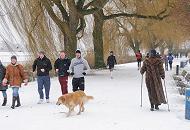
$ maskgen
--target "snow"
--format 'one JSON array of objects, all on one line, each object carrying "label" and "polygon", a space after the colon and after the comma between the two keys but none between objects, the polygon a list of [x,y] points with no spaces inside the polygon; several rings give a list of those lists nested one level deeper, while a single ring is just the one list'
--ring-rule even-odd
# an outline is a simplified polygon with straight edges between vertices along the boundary
[{"label": "snow", "polygon": [[[93,74],[86,77],[86,94],[94,96],[94,100],[88,102],[85,106],[85,112],[80,115],[76,115],[78,108],[75,111],[70,117],[66,117],[67,108],[63,106],[55,106],[58,97],[61,95],[60,87],[57,78],[50,79],[52,80],[50,99],[51,97],[51,103],[37,104],[38,99],[37,86],[36,82],[29,83],[29,86],[23,86],[20,90],[20,94],[22,106],[13,110],[10,108],[11,102],[11,89],[8,90],[9,99],[7,107],[0,107],[0,118],[1,124],[0,128],[3,130],[37,130],[41,129],[50,130],[54,129],[57,130],[77,130],[126,130],[189,130],[190,126],[190,121],[184,119],[185,108],[184,103],[184,96],[180,96],[171,75],[175,73],[175,70],[166,72],[166,83],[170,106],[171,112],[167,112],[167,105],[161,105],[159,111],[151,112],[145,84],[143,82],[143,108],[140,107],[140,92],[141,76],[138,71],[136,63],[128,63],[130,64],[117,65],[113,75],[115,79],[110,79],[109,72],[108,70],[93,70]],[[71,93],[71,76],[69,82],[69,90]]]}]

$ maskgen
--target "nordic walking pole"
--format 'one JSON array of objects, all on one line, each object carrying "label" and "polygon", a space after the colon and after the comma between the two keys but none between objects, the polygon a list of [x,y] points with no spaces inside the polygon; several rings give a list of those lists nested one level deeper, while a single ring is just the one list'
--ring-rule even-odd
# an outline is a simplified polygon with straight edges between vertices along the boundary
[{"label": "nordic walking pole", "polygon": [[143,76],[142,74],[141,85],[141,105],[140,105],[142,108],[142,93],[143,81]]},{"label": "nordic walking pole", "polygon": [[167,93],[165,81],[165,79],[163,79],[164,81],[165,92],[167,105],[168,105],[168,110],[170,113],[170,107],[169,106]]}]

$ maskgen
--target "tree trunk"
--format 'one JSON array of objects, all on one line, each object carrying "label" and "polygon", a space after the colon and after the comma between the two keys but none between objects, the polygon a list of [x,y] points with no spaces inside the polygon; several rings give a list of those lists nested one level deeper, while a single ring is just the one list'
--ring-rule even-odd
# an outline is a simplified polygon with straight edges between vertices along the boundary
[{"label": "tree trunk", "polygon": [[65,33],[64,38],[64,49],[68,57],[73,58],[75,57],[75,52],[77,48],[77,40],[76,36],[67,36]]},{"label": "tree trunk", "polygon": [[103,10],[102,10],[98,11],[98,12],[94,14],[94,23],[93,38],[94,47],[95,63],[95,68],[101,68],[105,67],[104,58],[103,40],[103,26],[104,22],[103,15]]}]

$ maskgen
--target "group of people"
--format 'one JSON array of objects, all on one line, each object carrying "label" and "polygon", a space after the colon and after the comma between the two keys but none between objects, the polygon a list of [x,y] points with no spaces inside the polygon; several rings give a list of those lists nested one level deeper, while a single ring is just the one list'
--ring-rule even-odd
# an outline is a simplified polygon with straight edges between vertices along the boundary
[{"label": "group of people", "polygon": [[[67,57],[64,51],[61,51],[60,54],[59,58],[55,61],[54,66],[55,71],[58,75],[59,82],[61,86],[61,90],[63,95],[67,93],[68,93],[68,76],[70,75],[74,76],[73,77],[72,81],[73,91],[81,90],[84,91],[85,87],[85,81],[84,77],[90,68],[87,61],[81,56],[81,52],[80,50],[76,50],[75,55],[76,53],[76,57],[71,60]],[[1,90],[4,98],[4,100],[2,106],[5,106],[7,103],[7,95],[6,90],[8,89],[8,85],[12,88],[13,92],[12,97],[12,103],[11,108],[14,109],[15,107],[19,107],[21,106],[19,94],[19,87],[20,89],[22,82],[25,85],[29,84],[28,83],[28,77],[27,73],[24,72],[24,67],[20,64],[17,63],[17,57],[12,55],[11,59],[11,63],[5,68],[0,61],[0,92]],[[44,101],[44,94],[43,89],[45,89],[45,98],[47,103],[49,103],[49,96],[51,85],[50,76],[50,72],[52,69],[52,65],[50,59],[48,59],[43,51],[42,51],[38,53],[38,57],[35,60],[32,66],[33,70],[33,72],[37,71],[37,79],[39,98],[38,104],[42,104]]]},{"label": "group of people", "polygon": [[[151,111],[158,110],[160,105],[163,103],[167,103],[165,97],[164,93],[161,79],[165,80],[165,72],[163,66],[163,61],[157,54],[156,50],[151,50],[149,54],[148,54],[143,62],[142,68],[141,66],[142,56],[140,51],[136,52],[136,56],[138,64],[138,70],[139,68],[142,75],[146,72],[146,84],[151,107]],[[87,61],[81,56],[81,51],[77,49],[75,53],[76,57],[71,60],[67,57],[64,51],[60,51],[59,58],[55,61],[54,66],[55,71],[58,75],[58,79],[61,87],[62,96],[63,95],[68,93],[68,76],[71,75],[73,76],[72,83],[73,88],[73,92],[80,90],[85,91],[85,81],[84,77],[87,73],[90,68]],[[0,90],[2,92],[4,99],[2,106],[5,106],[7,103],[7,95],[6,91],[9,84],[13,91],[12,104],[11,108],[13,109],[17,107],[21,106],[19,94],[19,89],[22,83],[27,86],[28,82],[28,76],[24,71],[24,67],[20,64],[17,63],[17,57],[12,55],[11,59],[11,63],[5,68],[0,61]],[[38,86],[39,100],[38,104],[42,104],[44,101],[44,94],[43,89],[45,89],[45,98],[47,103],[49,103],[49,94],[51,86],[50,76],[50,72],[52,69],[52,65],[50,59],[47,58],[44,52],[38,52],[38,56],[35,60],[32,66],[33,72],[37,71],[37,82]],[[114,66],[117,62],[112,50],[107,60],[107,64],[111,74],[112,79],[112,73]],[[174,58],[168,57],[169,64],[171,64],[170,60]]]},{"label": "group of people", "polygon": [[[165,70],[168,71],[168,63],[171,71],[172,70],[172,66],[174,57],[173,57],[172,53],[167,54],[169,55],[165,55],[162,57],[157,51],[156,56],[156,57],[162,59],[162,60],[165,65]],[[141,62],[143,61],[142,52],[141,54],[140,49],[137,53],[136,51],[136,58],[137,62],[138,70],[141,68]],[[149,56],[149,53],[147,53],[146,58],[150,57]]]}]

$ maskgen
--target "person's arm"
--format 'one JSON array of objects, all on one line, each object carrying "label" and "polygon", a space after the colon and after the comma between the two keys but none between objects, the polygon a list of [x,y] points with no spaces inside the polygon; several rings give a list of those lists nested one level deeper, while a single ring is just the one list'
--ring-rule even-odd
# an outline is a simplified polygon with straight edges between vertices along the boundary
[{"label": "person's arm", "polygon": [[20,74],[22,78],[24,81],[24,82],[28,82],[28,77],[27,73],[24,72],[24,67],[23,66],[19,64],[18,66],[19,68]]},{"label": "person's arm", "polygon": [[84,70],[83,75],[85,75],[89,72],[87,71],[90,71],[90,67],[87,61],[87,60],[84,59],[83,63],[84,61]]},{"label": "person's arm", "polygon": [[90,67],[87,61],[87,60],[84,59],[84,60],[85,69],[83,69],[87,71],[90,70]]},{"label": "person's arm", "polygon": [[74,65],[73,60],[72,58],[71,63],[69,67],[69,73],[74,73]]},{"label": "person's arm", "polygon": [[9,72],[9,68],[8,70],[9,65],[6,69],[6,71],[3,81],[3,85],[6,85],[7,84],[10,77]]},{"label": "person's arm", "polygon": [[66,61],[68,62],[67,65],[67,69],[65,70],[69,70],[69,68],[71,64],[71,60],[69,59]]},{"label": "person's arm", "polygon": [[160,77],[163,79],[165,79],[165,73],[162,62],[160,61],[159,65],[159,69]]},{"label": "person's arm", "polygon": [[33,70],[33,72],[35,72],[37,64],[37,59],[36,59],[33,64],[32,66]]},{"label": "person's arm", "polygon": [[59,59],[57,59],[54,64],[54,68],[55,70],[58,69],[58,63],[59,65],[58,60]]},{"label": "person's arm", "polygon": [[117,61],[115,56],[114,55],[114,61],[116,65],[117,63]]},{"label": "person's arm", "polygon": [[109,64],[109,56],[107,59],[107,67]]},{"label": "person's arm", "polygon": [[50,60],[48,59],[47,63],[48,61],[47,65],[49,65],[47,67],[47,71],[51,71],[52,69],[52,65]]}]

